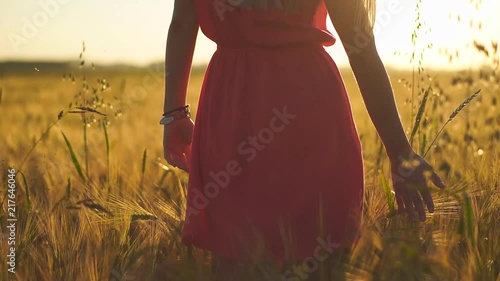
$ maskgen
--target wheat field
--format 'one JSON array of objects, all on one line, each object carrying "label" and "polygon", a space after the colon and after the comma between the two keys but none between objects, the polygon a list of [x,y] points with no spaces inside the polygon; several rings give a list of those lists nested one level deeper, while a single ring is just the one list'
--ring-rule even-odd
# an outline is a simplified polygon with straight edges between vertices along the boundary
[{"label": "wheat field", "polygon": [[[163,70],[161,64],[135,69],[95,67],[86,64],[81,67],[69,67],[63,70],[46,66],[24,67],[21,71],[13,68],[0,72],[0,162],[2,186],[0,269],[0,280],[42,281],[47,280],[214,280],[211,254],[198,249],[185,247],[179,242],[184,210],[187,174],[168,165],[162,157],[162,128],[158,123],[163,103]],[[393,69],[389,70],[404,126],[410,136],[418,110],[423,114],[412,142],[416,150],[424,152],[441,127],[460,104],[478,89],[482,92],[455,115],[432,146],[426,157],[448,186],[443,190],[433,189],[437,212],[428,215],[427,221],[414,223],[393,214],[393,197],[390,191],[389,162],[381,147],[381,143],[369,118],[350,70],[342,69],[363,147],[366,175],[365,211],[361,238],[341,267],[348,280],[500,280],[500,150],[498,144],[500,138],[499,75],[495,70],[457,71],[427,71],[426,75]],[[189,86],[188,97],[194,117],[205,68],[194,69]],[[8,226],[15,205],[15,273],[9,272],[10,234]],[[9,202],[8,180],[14,178],[15,196]],[[426,90],[428,94],[425,107],[421,106]]]}]

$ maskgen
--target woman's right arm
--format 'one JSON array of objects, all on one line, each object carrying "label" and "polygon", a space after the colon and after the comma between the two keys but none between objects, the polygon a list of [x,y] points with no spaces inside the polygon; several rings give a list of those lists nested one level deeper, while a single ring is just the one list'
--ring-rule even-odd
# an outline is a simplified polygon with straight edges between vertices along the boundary
[{"label": "woman's right arm", "polygon": [[192,65],[192,61],[199,25],[196,17],[195,0],[176,0],[174,6],[174,10],[171,23],[169,28],[166,47],[165,61],[165,79],[166,77],[165,93],[164,112],[182,106],[186,103],[186,95],[190,72]]},{"label": "woman's right arm", "polygon": [[[163,112],[166,112],[186,104],[187,87],[191,70],[194,50],[199,26],[196,15],[195,0],[175,0],[173,15],[168,34],[166,50],[165,75],[165,94]],[[186,171],[189,171],[189,163],[191,152],[191,143],[194,124],[190,118],[183,118],[164,126],[164,135],[163,139],[164,155],[167,162]]]},{"label": "woman's right arm", "polygon": [[[424,172],[428,170],[432,172],[432,167],[421,157],[414,153],[409,143],[403,128],[395,102],[393,91],[386,71],[376,49],[374,36],[368,18],[368,12],[365,8],[363,0],[325,0],[333,25],[338,33],[348,55],[351,66],[369,114],[385,147],[391,162],[392,177],[398,205],[400,211],[406,211],[410,217],[414,218],[414,206],[417,210],[420,219],[425,221],[425,211],[423,206],[424,202],[431,213],[434,209],[432,198],[427,187]],[[434,184],[439,187],[445,187],[438,176],[433,171],[431,178]],[[415,160],[416,165],[408,168],[406,160]]]}]

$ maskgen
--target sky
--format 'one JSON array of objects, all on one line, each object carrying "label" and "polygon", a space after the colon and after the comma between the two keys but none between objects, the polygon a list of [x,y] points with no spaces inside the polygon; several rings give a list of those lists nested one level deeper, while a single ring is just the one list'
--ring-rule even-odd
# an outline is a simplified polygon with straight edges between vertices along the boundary
[{"label": "sky", "polygon": [[[172,15],[174,0],[41,0],[0,0],[0,61],[13,60],[54,60],[58,61],[78,59],[83,40],[87,45],[86,55],[87,59],[99,63],[127,63],[142,65],[163,60],[167,34]],[[474,40],[489,42],[493,40],[500,41],[500,0],[421,0],[421,17],[431,29],[429,33],[419,35],[418,46],[425,46],[431,42],[434,48],[424,53],[424,64],[429,67],[440,68],[458,68],[479,66],[483,61],[481,56],[466,46]],[[375,33],[378,51],[386,64],[394,67],[405,68],[411,67],[409,55],[412,51],[411,36],[415,23],[415,8],[416,0],[378,0]],[[199,65],[206,64],[215,50],[216,45],[199,32],[194,58],[194,64]],[[347,65],[347,58],[340,43],[326,49],[340,66]],[[445,49],[460,51],[460,59],[449,64],[448,55],[443,55]],[[470,29],[470,25],[477,27],[482,20],[482,30]],[[475,2],[482,2],[477,11],[474,7]],[[329,21],[329,31],[335,30]],[[460,15],[460,22],[456,21]]]}]

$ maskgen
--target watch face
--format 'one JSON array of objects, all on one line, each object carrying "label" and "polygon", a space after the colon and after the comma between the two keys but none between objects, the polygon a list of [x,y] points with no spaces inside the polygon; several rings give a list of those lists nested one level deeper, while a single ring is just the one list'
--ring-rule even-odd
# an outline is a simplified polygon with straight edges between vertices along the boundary
[{"label": "watch face", "polygon": [[171,123],[173,120],[174,122],[174,117],[170,116],[171,117],[165,117],[161,119],[160,123],[161,125],[165,125]]}]

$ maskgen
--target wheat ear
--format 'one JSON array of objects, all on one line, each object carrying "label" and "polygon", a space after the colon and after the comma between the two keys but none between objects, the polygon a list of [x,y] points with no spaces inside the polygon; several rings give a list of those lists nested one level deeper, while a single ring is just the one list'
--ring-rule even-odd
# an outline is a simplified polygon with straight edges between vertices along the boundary
[{"label": "wheat ear", "polygon": [[423,156],[424,158],[430,150],[437,139],[447,124],[455,118],[459,113],[462,110],[474,99],[478,96],[482,89],[478,89],[478,90],[461,103],[452,113],[449,117],[448,119],[445,123],[441,128],[438,133],[432,141],[428,148]]}]

